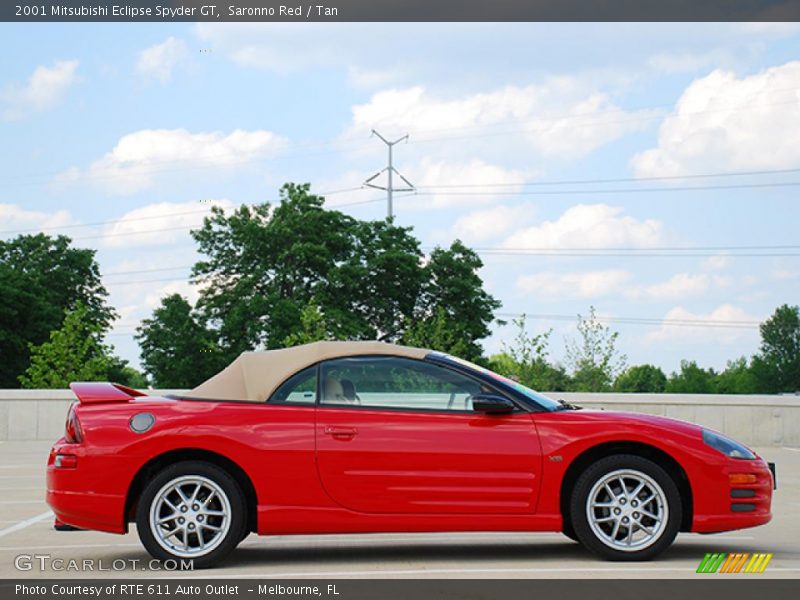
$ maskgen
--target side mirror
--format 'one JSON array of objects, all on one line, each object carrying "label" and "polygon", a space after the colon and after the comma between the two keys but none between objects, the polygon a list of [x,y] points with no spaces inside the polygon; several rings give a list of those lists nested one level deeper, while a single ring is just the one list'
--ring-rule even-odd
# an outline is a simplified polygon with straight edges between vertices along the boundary
[{"label": "side mirror", "polygon": [[506,414],[514,411],[515,405],[507,398],[500,396],[488,394],[477,394],[472,397],[473,411],[488,414]]}]

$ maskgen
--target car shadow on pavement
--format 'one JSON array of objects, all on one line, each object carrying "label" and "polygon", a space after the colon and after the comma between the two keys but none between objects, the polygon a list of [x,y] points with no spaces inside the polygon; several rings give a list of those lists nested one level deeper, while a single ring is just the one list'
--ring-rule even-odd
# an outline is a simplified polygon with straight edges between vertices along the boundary
[{"label": "car shadow on pavement", "polygon": [[[428,568],[434,563],[485,563],[489,561],[519,561],[519,567],[529,567],[532,561],[541,560],[543,565],[572,559],[585,563],[609,564],[596,557],[576,542],[565,539],[561,541],[516,540],[508,542],[481,541],[477,543],[453,540],[447,542],[427,541],[398,543],[378,540],[366,541],[362,544],[328,542],[322,547],[310,541],[308,545],[294,544],[289,547],[284,541],[252,537],[221,563],[219,569],[255,566],[320,565],[354,564],[401,563],[406,567],[409,561],[423,561]],[[743,542],[731,540],[711,540],[707,543],[697,543],[698,537],[684,538],[683,544],[680,538],[659,557],[649,563],[655,566],[688,561],[697,562],[708,552],[769,552],[773,549],[749,541]],[[135,558],[141,560],[143,552],[136,550],[117,554],[114,558]]]},{"label": "car shadow on pavement", "polygon": [[[311,546],[297,546],[289,548],[282,546],[270,547],[264,544],[239,547],[225,562],[224,566],[241,567],[257,564],[333,563],[358,561],[364,563],[379,561],[390,562],[425,561],[429,565],[431,561],[438,562],[462,561],[477,562],[505,560],[517,560],[529,566],[531,560],[540,560],[554,561],[571,559],[603,562],[577,543],[567,540],[561,542],[526,542],[502,543],[482,542],[477,544],[424,542],[403,544],[371,542],[362,546],[332,544],[323,548]],[[652,564],[690,560],[699,560],[708,552],[769,552],[770,548],[760,546],[752,543],[721,542],[700,545],[696,543],[681,543],[680,538]]]},{"label": "car shadow on pavement", "polygon": [[225,562],[226,566],[245,566],[253,564],[292,564],[308,562],[319,563],[389,562],[425,561],[428,565],[432,562],[466,561],[477,562],[518,559],[523,562],[538,558],[557,559],[588,558],[592,555],[577,543],[567,541],[558,544],[524,543],[489,543],[483,542],[478,544],[423,542],[416,544],[377,543],[373,542],[363,546],[343,545],[332,544],[323,548],[318,547],[295,547],[241,546]]}]

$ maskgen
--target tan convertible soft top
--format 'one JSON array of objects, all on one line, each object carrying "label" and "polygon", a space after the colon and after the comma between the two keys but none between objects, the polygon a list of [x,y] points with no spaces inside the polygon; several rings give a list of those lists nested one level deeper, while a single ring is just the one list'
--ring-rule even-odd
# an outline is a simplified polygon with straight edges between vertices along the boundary
[{"label": "tan convertible soft top", "polygon": [[242,400],[262,402],[269,398],[276,388],[289,377],[297,372],[322,360],[359,355],[389,355],[420,359],[424,358],[430,350],[397,345],[374,341],[353,342],[323,341],[290,348],[266,351],[248,352],[243,353],[222,371],[187,393],[187,397],[227,400]]}]

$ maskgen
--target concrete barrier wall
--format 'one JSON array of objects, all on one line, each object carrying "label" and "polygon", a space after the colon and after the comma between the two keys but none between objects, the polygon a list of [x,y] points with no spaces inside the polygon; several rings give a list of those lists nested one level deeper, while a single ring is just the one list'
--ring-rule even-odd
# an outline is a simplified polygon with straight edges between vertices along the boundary
[{"label": "concrete barrier wall", "polygon": [[659,415],[684,420],[717,430],[743,443],[753,446],[791,446],[800,447],[800,396],[746,395],[666,394],[612,394],[590,393],[553,393],[548,395],[591,409],[621,410]]},{"label": "concrete barrier wall", "polygon": [[[800,397],[756,395],[737,396],[686,394],[605,394],[583,393],[550,393],[551,397],[560,398],[588,409],[620,410],[660,415],[689,421],[718,430],[744,443],[754,446],[789,446],[800,447]],[[0,390],[0,440],[39,440],[54,441],[63,434],[66,412],[74,397],[69,390]],[[180,390],[147,391],[152,395],[181,394]]]}]

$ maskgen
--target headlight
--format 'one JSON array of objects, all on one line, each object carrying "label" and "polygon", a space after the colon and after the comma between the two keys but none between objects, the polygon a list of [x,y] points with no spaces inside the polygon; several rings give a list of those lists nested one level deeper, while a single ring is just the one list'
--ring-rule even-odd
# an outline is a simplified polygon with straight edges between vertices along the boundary
[{"label": "headlight", "polygon": [[729,457],[739,459],[752,460],[757,457],[747,448],[743,445],[729,438],[717,433],[703,429],[703,442],[716,450]]}]

